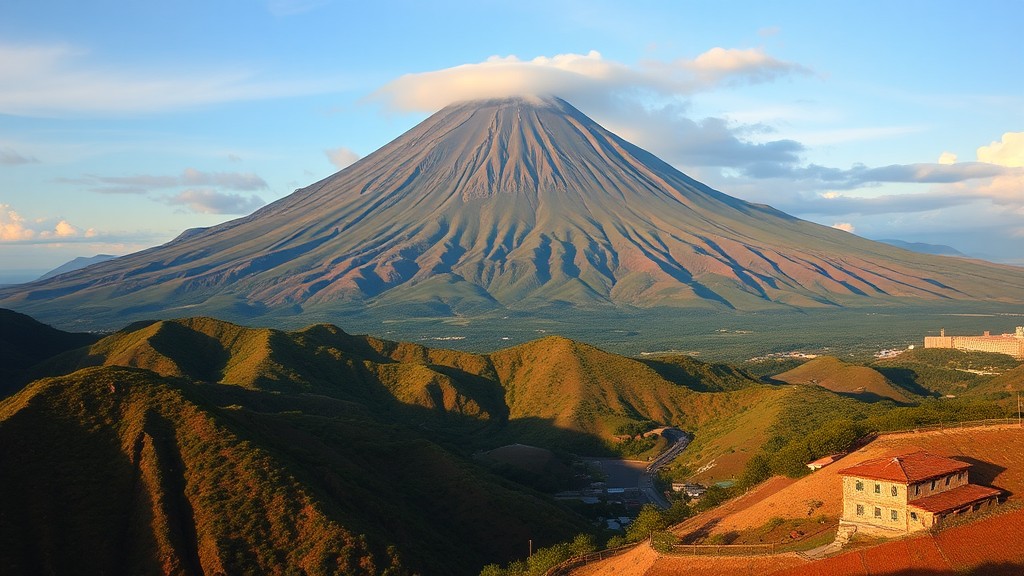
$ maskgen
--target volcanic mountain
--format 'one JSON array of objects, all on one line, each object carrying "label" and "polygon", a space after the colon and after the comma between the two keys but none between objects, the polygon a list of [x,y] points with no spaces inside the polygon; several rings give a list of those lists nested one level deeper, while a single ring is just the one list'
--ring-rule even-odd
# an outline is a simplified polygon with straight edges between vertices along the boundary
[{"label": "volcanic mountain", "polygon": [[792,217],[768,206],[748,203],[711,189],[605,129],[561,99],[525,97],[449,105],[387,145],[349,167],[244,217],[211,228],[188,231],[170,243],[43,281],[0,290],[0,305],[31,313],[51,322],[72,314],[118,325],[126,319],[183,312],[221,314],[371,309],[407,315],[439,315],[508,309],[534,311],[541,307],[703,307],[746,310],[779,307],[824,307],[911,301],[982,300],[1024,301],[1024,270],[981,262],[918,254]]}]

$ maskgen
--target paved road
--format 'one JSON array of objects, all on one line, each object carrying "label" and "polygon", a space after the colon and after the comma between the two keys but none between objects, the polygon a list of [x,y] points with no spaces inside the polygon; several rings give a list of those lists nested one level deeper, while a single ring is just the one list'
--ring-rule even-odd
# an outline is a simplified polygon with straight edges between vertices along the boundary
[{"label": "paved road", "polygon": [[638,488],[653,504],[663,509],[667,509],[671,505],[654,485],[654,478],[658,470],[669,463],[687,447],[691,439],[685,432],[676,428],[668,428],[663,431],[663,435],[674,443],[647,466],[639,481]]}]

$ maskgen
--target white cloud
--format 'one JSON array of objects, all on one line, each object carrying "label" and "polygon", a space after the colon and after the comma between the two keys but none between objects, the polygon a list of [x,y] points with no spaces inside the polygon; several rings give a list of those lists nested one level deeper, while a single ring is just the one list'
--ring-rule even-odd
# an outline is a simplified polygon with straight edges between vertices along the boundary
[{"label": "white cloud", "polygon": [[192,212],[207,214],[248,214],[266,204],[262,199],[254,195],[246,196],[238,194],[220,192],[210,189],[188,189],[171,196],[162,197],[162,201],[168,205],[185,207]]},{"label": "white cloud", "polygon": [[938,163],[944,165],[951,165],[956,163],[958,158],[956,154],[947,151],[941,154],[938,159]]},{"label": "white cloud", "polygon": [[979,147],[976,152],[979,162],[987,162],[1009,167],[1024,167],[1024,132],[1008,132],[1003,134],[1002,139],[997,142],[993,142],[986,146]]},{"label": "white cloud", "polygon": [[330,163],[340,170],[345,168],[354,163],[360,159],[360,155],[348,148],[344,147],[338,147],[340,148],[328,149],[324,151]]},{"label": "white cloud", "polygon": [[833,228],[845,231],[849,233],[855,233],[855,227],[852,223],[846,222],[837,222],[832,225],[832,229]]},{"label": "white cloud", "polygon": [[22,242],[43,243],[56,240],[62,240],[78,238],[89,238],[97,236],[96,230],[90,229],[83,231],[62,218],[47,218],[30,221],[20,214],[10,206],[5,204],[0,204],[0,241],[5,243]]},{"label": "white cloud", "polygon": [[64,44],[44,44],[28,45],[0,44],[0,114],[21,116],[118,115],[161,112],[226,102],[279,98],[326,91],[329,86],[303,82],[266,82],[259,80],[256,74],[234,67],[227,69],[183,73],[160,68],[160,63],[151,63],[142,69],[117,69],[96,64],[90,60],[87,51]]},{"label": "white cloud", "polygon": [[693,71],[704,86],[712,86],[727,82],[754,83],[768,82],[780,77],[792,74],[809,74],[810,70],[800,65],[779,60],[764,53],[763,49],[729,49],[715,47],[689,61],[681,60],[675,63],[681,68]]},{"label": "white cloud", "polygon": [[489,57],[485,62],[462,65],[435,71],[404,75],[382,87],[372,97],[397,110],[432,112],[454,102],[525,95],[557,95],[573,102],[591,99],[595,93],[607,94],[632,93],[640,90],[663,96],[683,96],[722,85],[765,82],[790,74],[805,74],[810,71],[802,66],[773,58],[759,49],[747,50],[714,48],[692,59],[680,59],[670,62],[649,60],[633,66],[606,59],[597,50],[582,54],[569,53],[523,60],[514,55]]}]

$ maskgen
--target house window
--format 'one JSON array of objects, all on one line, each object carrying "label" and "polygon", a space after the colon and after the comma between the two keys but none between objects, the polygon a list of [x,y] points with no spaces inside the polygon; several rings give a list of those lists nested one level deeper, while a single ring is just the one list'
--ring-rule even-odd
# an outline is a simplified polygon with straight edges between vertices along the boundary
[{"label": "house window", "polygon": [[876,483],[874,485],[874,492],[875,494],[879,494],[881,493],[881,489],[880,484]]},{"label": "house window", "polygon": [[950,485],[950,481],[952,477],[953,476],[949,476],[945,478],[945,485],[948,486]]},{"label": "house window", "polygon": [[896,510],[891,510],[890,517],[892,521],[897,521],[898,519],[898,511]]},{"label": "house window", "polygon": [[936,487],[936,480],[932,480],[931,483],[931,490],[934,491]]},{"label": "house window", "polygon": [[963,476],[963,472],[959,472],[957,476],[957,478],[958,482],[962,480]]},{"label": "house window", "polygon": [[914,485],[915,492],[915,496],[920,494],[920,485],[918,484],[916,485]]},{"label": "house window", "polygon": [[882,517],[881,508],[875,506],[874,511],[874,517],[879,519]]},{"label": "house window", "polygon": [[911,520],[916,521],[917,521],[917,513],[912,511],[911,513],[910,511],[910,516]]},{"label": "house window", "polygon": [[859,480],[857,480],[855,485],[855,489],[858,491],[863,491],[864,487],[863,482]]},{"label": "house window", "polygon": [[896,485],[893,485],[891,488],[891,495],[895,497],[896,496],[898,496],[898,489]]},{"label": "house window", "polygon": [[856,507],[856,513],[859,517],[864,515],[864,506],[861,504],[857,504]]}]

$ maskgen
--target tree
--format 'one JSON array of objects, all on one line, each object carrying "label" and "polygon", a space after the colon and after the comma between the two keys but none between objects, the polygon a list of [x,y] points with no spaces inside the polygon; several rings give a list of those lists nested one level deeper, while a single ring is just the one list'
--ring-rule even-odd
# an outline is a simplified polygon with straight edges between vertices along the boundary
[{"label": "tree", "polygon": [[651,533],[664,529],[667,526],[666,521],[661,512],[654,506],[649,504],[645,504],[636,518],[629,526],[626,533],[626,538],[628,541],[635,542],[649,537]]},{"label": "tree", "polygon": [[596,551],[597,547],[596,542],[593,536],[589,534],[581,533],[576,536],[569,544],[570,556],[572,557],[585,555]]}]

